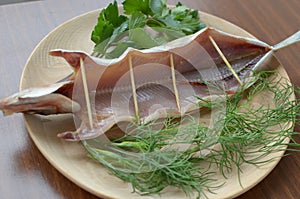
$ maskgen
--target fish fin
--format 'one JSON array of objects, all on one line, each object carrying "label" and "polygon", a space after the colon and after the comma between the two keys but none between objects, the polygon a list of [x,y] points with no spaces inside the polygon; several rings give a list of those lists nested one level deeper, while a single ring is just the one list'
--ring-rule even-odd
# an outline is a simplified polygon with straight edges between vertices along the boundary
[{"label": "fish fin", "polygon": [[273,45],[273,50],[275,50],[275,51],[288,46],[298,42],[300,41],[300,30],[298,31],[286,39],[279,43],[274,46]]}]

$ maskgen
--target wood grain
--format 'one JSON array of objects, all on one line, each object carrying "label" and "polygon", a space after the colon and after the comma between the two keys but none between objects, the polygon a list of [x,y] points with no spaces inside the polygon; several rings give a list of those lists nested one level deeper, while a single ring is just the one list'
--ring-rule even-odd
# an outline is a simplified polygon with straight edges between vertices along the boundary
[{"label": "wood grain", "polygon": [[[54,28],[66,20],[89,11],[105,6],[110,1],[96,0],[83,1],[75,0],[45,0],[16,4],[4,5],[0,6],[0,75],[0,97],[5,96],[17,91],[21,74],[27,59],[34,48],[43,37]],[[1,136],[0,145],[0,171],[1,175],[0,186],[0,198],[40,198],[44,197],[51,198],[69,198],[91,199],[96,197],[80,188],[62,175],[48,163],[35,146],[28,135],[21,114],[7,117],[0,117]],[[238,0],[200,0],[196,1],[188,0],[181,0],[189,7],[196,8],[223,18],[234,23],[248,31],[258,38],[272,45],[277,43],[293,33],[300,29],[300,7],[299,0]],[[283,158],[271,174],[255,187],[237,198],[242,199],[260,198],[265,199],[292,199],[300,197],[300,153],[289,152],[289,156]],[[276,52],[278,58],[285,67],[292,81],[296,86],[300,86],[300,55],[300,43]],[[300,135],[294,138],[300,143]],[[295,130],[300,132],[300,127],[296,126]],[[169,0],[170,5],[177,2]]]}]

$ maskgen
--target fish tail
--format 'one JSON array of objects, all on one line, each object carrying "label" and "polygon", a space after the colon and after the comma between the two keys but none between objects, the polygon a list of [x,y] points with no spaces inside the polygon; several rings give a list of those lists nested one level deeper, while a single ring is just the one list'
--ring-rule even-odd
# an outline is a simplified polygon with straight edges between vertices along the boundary
[{"label": "fish tail", "polygon": [[280,49],[283,48],[287,47],[287,46],[291,45],[300,41],[300,30],[298,30],[298,31],[286,39],[279,43],[272,47],[274,48],[271,48],[275,51]]}]

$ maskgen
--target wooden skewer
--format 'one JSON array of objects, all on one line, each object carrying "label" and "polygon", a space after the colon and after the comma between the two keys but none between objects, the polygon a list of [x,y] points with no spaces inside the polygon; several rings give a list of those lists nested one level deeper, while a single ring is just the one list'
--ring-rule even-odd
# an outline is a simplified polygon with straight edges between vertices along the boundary
[{"label": "wooden skewer", "polygon": [[86,100],[87,110],[89,122],[90,128],[93,129],[93,121],[91,107],[90,99],[89,95],[87,82],[85,68],[82,58],[80,58],[80,65],[82,78],[84,90],[85,100]]},{"label": "wooden skewer", "polygon": [[217,51],[227,66],[231,71],[233,74],[235,78],[236,78],[240,85],[242,85],[242,82],[235,71],[234,70],[229,62],[219,47],[215,41],[210,35],[209,38],[212,43],[214,47]]},{"label": "wooden skewer", "polygon": [[133,70],[132,59],[130,54],[129,56],[129,63],[130,75],[132,90],[134,103],[135,113],[137,119],[139,122],[139,112],[137,100],[137,95],[136,91],[135,82]]},{"label": "wooden skewer", "polygon": [[173,85],[176,101],[177,107],[179,111],[180,112],[181,112],[181,108],[179,98],[178,89],[176,83],[175,69],[173,55],[174,54],[170,54],[170,61],[172,76]]}]

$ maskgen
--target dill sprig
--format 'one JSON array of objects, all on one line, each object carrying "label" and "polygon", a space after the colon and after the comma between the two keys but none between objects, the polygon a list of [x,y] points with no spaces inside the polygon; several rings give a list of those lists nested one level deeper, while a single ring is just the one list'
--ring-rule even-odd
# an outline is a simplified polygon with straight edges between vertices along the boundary
[{"label": "dill sprig", "polygon": [[138,125],[134,130],[129,133],[133,135],[127,135],[111,143],[107,143],[97,140],[84,141],[84,146],[88,149],[90,157],[100,162],[111,170],[112,173],[121,179],[132,184],[133,191],[142,195],[147,194],[159,193],[168,186],[180,187],[189,197],[195,190],[200,197],[204,189],[210,191],[209,183],[215,180],[209,176],[213,173],[204,169],[191,157],[192,153],[184,153],[171,146],[178,144],[191,144],[191,140],[182,141],[181,137],[180,142],[174,141],[170,141],[175,136],[178,138],[183,136],[185,132],[192,128],[199,128],[195,124],[185,129],[178,135],[178,124],[174,119],[170,119],[164,124],[165,128],[155,131],[150,124]]},{"label": "dill sprig", "polygon": [[[96,139],[82,142],[89,152],[89,156],[102,164],[123,181],[131,183],[134,191],[142,195],[160,193],[168,186],[176,187],[184,191],[187,196],[194,196],[198,198],[205,195],[205,191],[213,192],[215,188],[223,185],[213,177],[214,172],[221,172],[226,179],[228,173],[236,169],[242,173],[241,165],[248,164],[260,166],[275,160],[267,156],[275,152],[289,150],[299,150],[287,146],[300,147],[300,145],[292,137],[300,133],[293,131],[294,125],[299,122],[300,104],[296,101],[294,93],[300,93],[293,85],[274,71],[262,71],[255,74],[251,80],[240,88],[233,96],[226,96],[226,109],[212,127],[194,120],[188,116],[181,118],[168,118],[162,123],[158,121],[145,124],[130,124],[124,137],[108,142],[100,139]],[[201,100],[200,107],[220,107],[220,101],[209,101]],[[262,104],[254,103],[263,101],[258,98],[273,98],[273,104]],[[219,171],[212,170],[212,166],[217,166]],[[186,120],[187,125],[182,125],[182,120]],[[163,125],[163,128],[155,128],[159,125]]]}]

